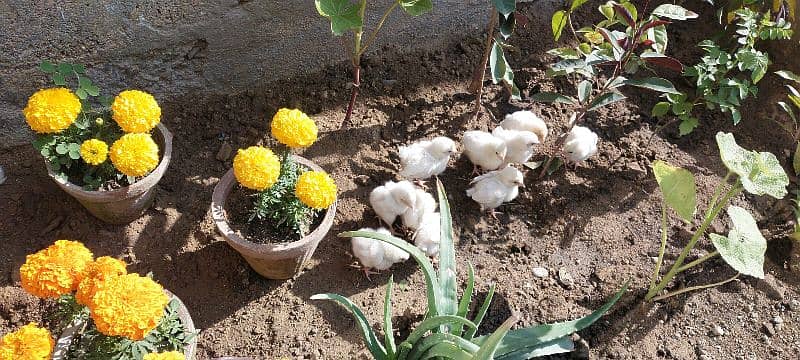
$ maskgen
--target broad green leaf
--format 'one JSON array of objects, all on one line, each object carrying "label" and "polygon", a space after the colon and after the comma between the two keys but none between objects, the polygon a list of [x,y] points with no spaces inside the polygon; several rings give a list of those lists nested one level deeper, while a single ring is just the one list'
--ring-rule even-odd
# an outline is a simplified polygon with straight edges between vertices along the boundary
[{"label": "broad green leaf", "polygon": [[608,92],[596,98],[590,103],[588,111],[593,111],[610,104],[626,99],[626,97],[620,93],[616,91],[611,91],[613,92]]},{"label": "broad green leaf", "polygon": [[658,53],[654,52],[645,52],[640,55],[640,58],[649,64],[655,65],[667,68],[674,71],[679,72],[683,72],[684,68],[682,63],[678,60],[674,58]]},{"label": "broad green leaf", "polygon": [[73,69],[76,73],[80,74],[84,74],[86,70],[84,65],[80,64],[73,64]]},{"label": "broad green leaf", "polygon": [[85,88],[86,87],[92,86],[92,80],[87,77],[82,77],[84,76],[80,77],[79,76],[78,81],[79,87]]},{"label": "broad green leaf", "polygon": [[580,103],[586,103],[590,96],[592,91],[592,87],[593,83],[591,81],[587,80],[583,80],[578,86],[578,99]]},{"label": "broad green leaf", "polygon": [[684,136],[690,134],[693,130],[699,126],[699,119],[695,117],[687,116],[681,116],[681,122],[679,125],[679,136]]},{"label": "broad green leaf", "polygon": [[58,86],[67,86],[65,77],[61,73],[57,72],[51,74],[51,77],[54,84]]},{"label": "broad green leaf", "polygon": [[71,75],[73,71],[73,67],[72,64],[63,62],[59,63],[57,68],[58,72],[65,76]]},{"label": "broad green leaf", "polygon": [[364,5],[366,0],[361,0],[355,3],[350,0],[315,0],[316,9],[320,15],[328,18],[331,22],[331,31],[337,36],[341,36],[347,31],[353,29],[360,29],[363,25],[363,20],[360,14],[360,7]]},{"label": "broad green leaf", "polygon": [[781,71],[776,71],[775,74],[785,79],[800,83],[800,75],[798,75],[788,70],[779,70]]},{"label": "broad green leaf", "polygon": [[86,99],[88,95],[84,89],[77,89],[76,91],[75,89],[75,94],[81,99]]},{"label": "broad green leaf", "polygon": [[548,76],[552,77],[575,73],[583,74],[587,77],[593,77],[595,72],[592,66],[582,59],[565,59],[550,65],[546,72]]},{"label": "broad green leaf", "polygon": [[609,1],[604,4],[603,4],[598,7],[598,11],[608,20],[613,20],[615,15],[615,14],[612,1]]},{"label": "broad green leaf", "polygon": [[797,123],[797,119],[791,106],[790,106],[786,103],[782,101],[777,102],[777,103],[782,110],[788,114],[793,121],[793,122]]},{"label": "broad green leaf", "polygon": [[458,299],[456,278],[457,274],[455,255],[454,237],[452,221],[449,204],[445,190],[440,180],[437,179],[437,191],[441,222],[440,231],[439,276],[440,293],[438,310],[440,315],[456,315],[458,312]]},{"label": "broad green leaf", "polygon": [[482,344],[478,350],[474,355],[472,359],[479,360],[494,360],[495,354],[503,339],[509,331],[519,320],[518,316],[514,315],[507,319],[504,323],[482,342]]},{"label": "broad green leaf", "polygon": [[551,21],[551,27],[553,35],[554,40],[558,41],[561,36],[563,31],[567,24],[568,20],[568,16],[567,12],[563,10],[559,10],[553,14]]},{"label": "broad green leaf", "polygon": [[729,232],[727,237],[716,234],[710,234],[711,240],[723,259],[732,267],[740,273],[758,278],[764,278],[763,266],[765,253],[767,248],[767,243],[757,226],[756,221],[748,211],[740,207],[732,205],[728,207],[727,212],[731,220],[733,228]]},{"label": "broad green leaf", "polygon": [[331,300],[340,304],[352,313],[365,340],[365,342],[369,350],[375,359],[387,359],[386,351],[380,343],[376,335],[370,326],[369,322],[362,311],[353,303],[349,299],[337,294],[332,294],[318,294],[311,297],[312,300]]},{"label": "broad green leaf", "polygon": [[499,23],[498,28],[501,35],[503,39],[507,39],[512,36],[516,26],[516,18],[512,13],[511,16],[499,16]]},{"label": "broad green leaf", "polygon": [[696,209],[696,189],[695,180],[692,174],[687,170],[673,166],[661,160],[657,160],[651,165],[658,184],[664,198],[665,203],[675,211],[684,221],[689,222],[693,219]]},{"label": "broad green leaf", "polygon": [[567,336],[555,340],[538,344],[532,347],[526,348],[517,352],[511,353],[495,358],[497,360],[525,360],[540,357],[564,353],[568,353],[574,351],[575,347],[574,342]]},{"label": "broad green leaf", "polygon": [[418,16],[428,12],[433,9],[433,5],[432,0],[400,0],[400,5],[405,12],[412,16]]},{"label": "broad green leaf", "polygon": [[69,158],[73,160],[77,160],[81,158],[80,152],[75,150],[70,150],[68,153]]},{"label": "broad green leaf", "polygon": [[541,92],[531,96],[530,99],[533,101],[545,102],[550,103],[560,103],[572,105],[577,105],[578,101],[573,98],[553,92]]},{"label": "broad green leaf", "polygon": [[[581,330],[593,324],[617,302],[627,290],[629,284],[627,281],[623,286],[610,300],[597,310],[586,316],[580,319],[558,323],[541,325],[537,326],[509,331],[502,341],[495,355],[496,359],[504,359],[503,356],[514,353],[519,352],[538,347],[538,345],[550,342],[564,337]],[[474,339],[473,343],[481,344],[486,340],[485,336]]]},{"label": "broad green leaf", "polygon": [[504,83],[511,91],[513,99],[520,99],[520,92],[514,82],[514,73],[506,59],[501,45],[496,40],[493,44],[489,62],[493,81],[494,84]]},{"label": "broad green leaf", "polygon": [[68,153],[69,151],[69,149],[66,144],[62,143],[60,143],[56,146],[55,150],[57,154],[63,155]]},{"label": "broad green leaf", "polygon": [[84,89],[88,95],[93,96],[98,96],[99,94],[99,89],[96,85],[92,85],[90,86],[84,88]]},{"label": "broad green leaf", "polygon": [[629,79],[624,82],[625,84],[633,86],[647,89],[652,90],[663,93],[678,94],[682,94],[674,86],[670,81],[662,78],[654,77],[648,77],[650,78],[636,79]]},{"label": "broad green leaf", "polygon": [[651,112],[651,116],[654,117],[661,117],[667,114],[671,106],[672,105],[668,102],[660,102],[655,105],[654,106]]},{"label": "broad green leaf", "polygon": [[684,20],[697,18],[699,15],[678,5],[670,4],[663,4],[653,9],[652,15],[669,18],[676,20]]},{"label": "broad green leaf", "polygon": [[392,320],[392,304],[391,300],[393,287],[393,274],[389,279],[386,292],[384,304],[384,340],[388,357],[390,358],[394,357],[397,351],[396,345],[394,339]]},{"label": "broad green leaf", "polygon": [[39,66],[40,70],[46,73],[53,73],[57,70],[55,65],[51,63],[46,61],[42,61]]},{"label": "broad green leaf", "polygon": [[728,169],[738,175],[744,189],[748,192],[755,195],[769,195],[777,199],[782,199],[787,193],[786,187],[790,184],[788,177],[774,154],[767,152],[748,151],[737,144],[732,134],[719,132],[716,136],[722,161]]},{"label": "broad green leaf", "polygon": [[552,49],[546,52],[550,55],[556,56],[562,59],[580,59],[581,56],[576,49],[569,47],[558,48]]},{"label": "broad green leaf", "polygon": [[507,17],[511,14],[516,11],[516,0],[492,0],[492,2],[497,11],[505,17]]},{"label": "broad green leaf", "polygon": [[575,10],[587,2],[589,0],[572,0],[571,7],[570,5],[570,10],[571,12]]}]

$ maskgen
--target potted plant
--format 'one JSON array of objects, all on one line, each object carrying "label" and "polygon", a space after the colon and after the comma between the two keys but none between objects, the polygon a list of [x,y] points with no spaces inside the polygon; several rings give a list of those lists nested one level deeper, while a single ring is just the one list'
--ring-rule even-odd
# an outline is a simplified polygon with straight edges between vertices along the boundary
[{"label": "potted plant", "polygon": [[[273,118],[271,125],[272,136],[281,144],[277,156],[270,148],[255,146],[239,150],[233,161],[233,166],[222,178],[216,186],[212,198],[212,217],[218,229],[230,246],[239,252],[256,272],[269,279],[289,279],[299,272],[331,228],[336,210],[337,187],[332,178],[318,165],[292,152],[312,145],[317,139],[317,127],[314,121],[301,111],[294,109],[280,109]],[[249,190],[231,193],[237,183]]]},{"label": "potted plant", "polygon": [[[32,95],[23,111],[26,122],[38,135],[33,144],[44,158],[48,173],[61,188],[77,200],[93,215],[107,223],[122,224],[136,220],[153,199],[155,186],[164,174],[170,161],[172,148],[172,134],[160,123],[161,113],[160,106],[152,95],[138,90],[125,90],[113,98],[100,95],[100,89],[87,77],[84,65],[61,63],[57,65],[43,62],[39,69],[50,74],[56,87],[39,90]],[[73,80],[78,85],[73,89],[67,89],[68,80]]]},{"label": "potted plant", "polygon": [[77,359],[176,359],[193,359],[196,349],[195,328],[187,309],[178,298],[148,276],[128,272],[124,262],[108,256],[96,258],[80,241],[58,240],[52,245],[36,253],[27,256],[26,261],[20,268],[20,281],[24,290],[37,297],[56,300],[54,330],[62,335],[55,341],[50,331],[32,323],[0,339],[0,359]]}]

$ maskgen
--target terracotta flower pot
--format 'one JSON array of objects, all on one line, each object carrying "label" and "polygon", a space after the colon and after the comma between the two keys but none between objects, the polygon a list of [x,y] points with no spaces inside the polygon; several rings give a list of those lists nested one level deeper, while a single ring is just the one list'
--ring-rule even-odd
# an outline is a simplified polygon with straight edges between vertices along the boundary
[{"label": "terracotta flower pot", "polygon": [[[319,243],[327,234],[332,226],[336,211],[335,203],[327,209],[319,226],[306,236],[299,240],[282,244],[259,244],[248,241],[232,230],[228,223],[224,207],[231,191],[237,183],[233,170],[231,168],[217,184],[213,193],[211,206],[212,216],[218,230],[229,245],[239,252],[256,272],[269,279],[289,279],[301,271],[305,263],[311,258]],[[297,156],[292,156],[296,162],[314,171],[323,171],[320,167],[307,159]]]},{"label": "terracotta flower pot", "polygon": [[165,173],[170,161],[172,153],[172,135],[164,125],[158,123],[154,138],[162,152],[162,157],[158,166],[148,175],[131,185],[108,191],[88,191],[77,185],[73,184],[66,180],[62,180],[56,177],[49,163],[45,161],[48,173],[58,186],[78,201],[93,215],[103,221],[112,224],[127,224],[137,219],[152,202],[155,194],[155,187]]},{"label": "terracotta flower pot", "polygon": [[[78,332],[82,330],[86,325],[85,321],[76,321],[68,325],[56,341],[55,347],[53,353],[52,360],[65,360],[70,346]],[[187,333],[193,333],[197,332],[188,310],[183,302],[174,294],[167,290],[163,290],[170,297],[170,301],[176,300],[178,304],[178,315]],[[185,348],[184,353],[186,360],[194,360],[197,347],[197,337],[195,336]]]}]

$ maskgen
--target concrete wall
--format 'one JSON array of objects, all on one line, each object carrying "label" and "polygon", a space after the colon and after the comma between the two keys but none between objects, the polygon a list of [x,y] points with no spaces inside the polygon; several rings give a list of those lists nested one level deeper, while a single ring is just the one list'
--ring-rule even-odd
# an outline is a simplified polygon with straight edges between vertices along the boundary
[{"label": "concrete wall", "polygon": [[[330,33],[328,21],[317,14],[312,0],[188,0],[176,1],[154,0],[0,0],[0,148],[28,142],[32,136],[21,114],[28,96],[38,88],[49,86],[49,80],[34,67],[42,60],[71,61],[86,64],[93,79],[110,92],[128,88],[142,88],[155,94],[163,102],[178,94],[205,92],[234,92],[269,81],[308,72],[346,58],[341,41]],[[476,34],[483,29],[487,15],[487,0],[435,0],[435,12],[414,19],[399,11],[389,20],[379,42],[410,47],[435,47],[455,37]],[[375,24],[389,0],[369,1],[370,25]]]}]

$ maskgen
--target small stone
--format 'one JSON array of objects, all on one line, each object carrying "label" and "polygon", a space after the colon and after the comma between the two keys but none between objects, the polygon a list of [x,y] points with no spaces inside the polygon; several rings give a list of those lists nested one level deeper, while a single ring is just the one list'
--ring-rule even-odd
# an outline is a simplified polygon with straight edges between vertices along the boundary
[{"label": "small stone", "polygon": [[765,322],[763,325],[762,330],[768,337],[772,337],[776,335],[777,332],[776,331],[774,327],[771,323]]},{"label": "small stone", "polygon": [[545,278],[549,277],[549,270],[543,267],[535,267],[537,268],[533,268],[533,275],[539,278]]},{"label": "small stone", "polygon": [[7,180],[7,176],[5,170],[3,166],[0,166],[0,185],[2,185]]},{"label": "small stone", "polygon": [[789,306],[788,306],[791,311],[800,311],[800,301],[795,299],[794,299],[789,302]]},{"label": "small stone", "polygon": [[220,161],[227,161],[230,157],[232,153],[233,150],[230,144],[226,142],[223,142],[218,151],[216,155],[216,159]]},{"label": "small stone", "polygon": [[713,325],[715,326],[712,328],[711,334],[714,336],[723,336],[725,335],[725,331],[724,330],[721,326],[717,325]]},{"label": "small stone", "polygon": [[776,325],[783,324],[784,321],[783,320],[780,316],[776,316],[772,319],[772,323]]},{"label": "small stone", "polygon": [[572,276],[565,267],[561,267],[558,271],[559,282],[565,287],[568,289],[572,288],[574,285],[574,280]]}]

